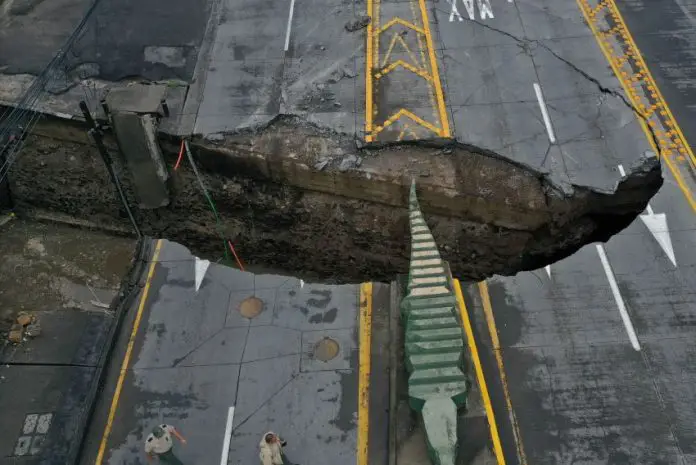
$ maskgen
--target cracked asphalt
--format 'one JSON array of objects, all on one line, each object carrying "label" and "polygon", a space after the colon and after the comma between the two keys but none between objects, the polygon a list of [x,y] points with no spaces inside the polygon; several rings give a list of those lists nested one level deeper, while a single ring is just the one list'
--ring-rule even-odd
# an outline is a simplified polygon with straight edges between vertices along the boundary
[{"label": "cracked asphalt", "polygon": [[[107,66],[125,64],[129,75],[196,80],[180,116],[182,125],[202,134],[232,131],[266,122],[279,113],[294,113],[342,133],[383,141],[449,136],[493,151],[575,183],[611,190],[626,168],[646,151],[660,148],[666,183],[642,216],[605,245],[592,244],[548,268],[489,280],[486,288],[471,284],[465,289],[468,306],[474,320],[504,445],[520,463],[553,464],[584,463],[696,464],[696,370],[694,346],[696,251],[693,155],[687,146],[696,144],[696,59],[694,55],[696,3],[692,0],[638,0],[594,1],[554,0],[426,1],[425,17],[417,0],[298,0],[280,3],[270,0],[212,0],[198,5],[214,20],[207,36],[205,18],[191,17],[183,2],[175,1],[168,17],[172,32],[167,43],[177,50],[143,50],[159,42],[154,32],[165,26],[139,27],[121,43],[102,33],[100,41],[88,42],[101,61],[108,47],[124,47],[131,51]],[[116,424],[109,447],[112,463],[137,457],[138,438],[161,398],[139,392],[146,383],[153,393],[177,388],[165,373],[178,358],[198,363],[199,351],[187,352],[201,343],[200,357],[236,367],[228,370],[202,367],[179,383],[195,384],[199,378],[215,401],[203,406],[173,395],[163,412],[199,435],[200,449],[186,449],[189,458],[207,457],[208,450],[218,450],[221,437],[207,434],[210,422],[219,430],[243,368],[263,363],[235,350],[224,356],[240,359],[218,360],[219,352],[207,352],[205,340],[241,329],[187,319],[200,313],[179,309],[167,314],[170,301],[163,299],[153,311],[153,335],[167,318],[179,318],[192,334],[173,336],[162,330],[167,349],[142,336],[136,346],[138,360],[127,387],[134,404]],[[0,54],[15,72],[32,71],[47,55],[26,54],[3,38]],[[248,462],[256,459],[244,449],[280,409],[264,406],[262,420],[245,422],[246,433],[230,447]],[[338,461],[349,461],[354,434],[337,422],[327,432],[341,452]],[[369,12],[373,25],[349,32],[344,25]],[[327,401],[326,420],[340,418],[339,403]],[[649,80],[635,53],[625,56],[636,44],[653,77]],[[336,374],[317,381],[339,391],[341,382]],[[279,367],[279,391],[293,374]],[[229,308],[217,301],[216,319],[225,319]],[[374,59],[372,88],[368,89],[367,62]],[[111,11],[127,29],[127,12]],[[61,30],[69,26],[67,19],[52,26]],[[282,351],[286,346],[272,345],[263,350]],[[155,377],[139,382],[140,373]],[[368,31],[378,37],[366,43]],[[432,57],[440,75],[435,79]],[[274,354],[267,363],[280,363]]]},{"label": "cracked asphalt", "polygon": [[[517,463],[556,464],[644,463],[659,464],[696,464],[694,339],[693,324],[696,314],[693,283],[696,278],[692,163],[684,145],[693,126],[693,18],[696,4],[687,1],[635,2],[617,2],[622,18],[609,9],[604,19],[606,29],[633,30],[640,49],[677,122],[684,128],[684,138],[658,118],[669,113],[659,99],[637,93],[658,94],[647,79],[636,79],[638,92],[627,91],[608,64],[599,43],[611,51],[612,39],[598,42],[576,2],[517,2],[513,5],[493,4],[495,18],[477,19],[467,32],[443,30],[450,23],[449,10],[436,8],[444,44],[443,60],[456,135],[526,163],[558,170],[577,182],[609,187],[639,151],[661,147],[666,183],[640,218],[605,244],[590,244],[570,257],[544,269],[520,273],[513,277],[495,276],[484,286],[471,283],[465,290],[469,310],[475,322],[503,445]],[[557,142],[551,142],[528,82],[540,84]],[[642,70],[637,59],[629,58],[625,81]],[[466,82],[473,68],[481,71],[477,86]],[[462,110],[451,102],[460,88]],[[489,135],[490,127],[496,127],[497,140]],[[479,47],[460,47],[478,40]]]},{"label": "cracked asphalt", "polygon": [[[144,464],[143,442],[154,424],[173,424],[189,442],[175,447],[176,453],[185,464],[224,463],[245,465],[258,462],[258,444],[264,433],[272,429],[289,442],[286,451],[293,464],[355,464],[358,448],[359,348],[358,320],[360,285],[333,286],[305,283],[293,277],[249,273],[212,263],[205,273],[199,291],[195,290],[195,258],[184,246],[164,240],[158,252],[153,243],[149,277],[141,279],[145,289],[134,303],[111,365],[106,386],[98,404],[82,458],[82,464]],[[368,388],[382,399],[387,398],[386,374],[374,373]],[[386,443],[375,440],[370,443],[370,453],[385,455]],[[387,414],[377,411],[370,413],[372,421],[382,425]],[[383,327],[375,322],[373,335]]]}]

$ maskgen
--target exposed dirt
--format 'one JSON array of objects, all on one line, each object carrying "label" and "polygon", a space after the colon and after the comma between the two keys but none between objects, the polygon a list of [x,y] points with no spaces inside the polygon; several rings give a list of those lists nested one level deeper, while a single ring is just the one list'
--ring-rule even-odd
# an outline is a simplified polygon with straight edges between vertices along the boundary
[{"label": "exposed dirt", "polygon": [[[204,182],[216,204],[222,222],[218,224],[186,159],[171,178],[172,204],[156,211],[136,211],[136,219],[145,234],[164,237],[184,244],[197,254],[218,260],[224,253],[221,235],[232,240],[242,261],[326,281],[388,280],[408,269],[407,193],[411,178],[417,178],[422,208],[443,253],[456,276],[476,280],[492,274],[512,274],[525,269],[535,269],[570,254],[588,242],[607,239],[630,223],[662,185],[660,163],[653,157],[632,168],[613,194],[570,185],[476,147],[437,143],[381,147],[378,151],[357,150],[353,142],[291,120],[280,120],[251,133],[192,142],[192,149]],[[90,145],[34,135],[29,139],[11,175],[13,195],[20,211],[55,215],[125,232],[132,231],[96,150]],[[163,141],[169,167],[174,165],[179,146]],[[132,204],[136,203],[128,174],[119,169]],[[43,133],[67,139],[68,129],[44,129]]]},{"label": "exposed dirt", "polygon": [[[0,334],[5,333],[20,312],[42,312],[79,309],[97,312],[105,312],[129,268],[136,242],[128,238],[110,236],[99,232],[80,230],[70,227],[35,223],[3,215],[0,227]],[[89,301],[102,302],[107,307],[91,305]]]}]

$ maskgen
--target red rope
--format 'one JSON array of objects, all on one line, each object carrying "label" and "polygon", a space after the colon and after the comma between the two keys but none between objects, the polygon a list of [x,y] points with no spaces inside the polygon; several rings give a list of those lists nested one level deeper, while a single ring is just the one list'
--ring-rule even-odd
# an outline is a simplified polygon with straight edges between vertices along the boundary
[{"label": "red rope", "polygon": [[242,271],[245,271],[244,268],[230,240],[227,241],[230,249],[236,260],[239,267]]},{"label": "red rope", "polygon": [[184,151],[184,141],[182,138],[181,144],[180,151],[178,155],[178,158],[174,167],[175,172],[178,168],[182,160],[183,155]]}]

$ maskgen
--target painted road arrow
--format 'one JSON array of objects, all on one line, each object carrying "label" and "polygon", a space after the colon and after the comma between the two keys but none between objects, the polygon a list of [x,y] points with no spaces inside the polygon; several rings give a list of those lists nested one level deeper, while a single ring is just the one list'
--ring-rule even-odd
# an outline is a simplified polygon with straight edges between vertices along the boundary
[{"label": "painted road arrow", "polygon": [[[648,203],[645,213],[640,218],[673,264],[676,268],[676,260],[668,227],[666,214],[662,213],[655,214],[652,208]],[[619,172],[623,178],[626,175],[622,165],[618,165]]]},{"label": "painted road arrow", "polygon": [[198,292],[208,268],[211,262],[207,260],[202,260],[195,256],[195,288],[196,292]]},{"label": "painted road arrow", "polygon": [[663,250],[675,267],[677,266],[671,239],[668,228],[666,216],[664,213],[655,214],[649,204],[647,205],[646,214],[640,216],[640,218],[646,226]]}]

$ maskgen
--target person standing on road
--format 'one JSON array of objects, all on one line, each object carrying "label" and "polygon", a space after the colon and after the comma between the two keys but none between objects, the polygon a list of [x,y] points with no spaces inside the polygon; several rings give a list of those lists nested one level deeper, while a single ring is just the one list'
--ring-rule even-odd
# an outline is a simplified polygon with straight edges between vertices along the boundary
[{"label": "person standing on road", "polygon": [[259,444],[260,452],[259,454],[261,465],[284,465],[285,463],[282,448],[287,444],[279,436],[272,432],[269,432],[264,435]]},{"label": "person standing on road", "polygon": [[145,442],[145,452],[149,461],[152,461],[154,457],[158,458],[160,462],[175,465],[183,465],[183,463],[172,451],[173,447],[172,434],[183,444],[186,444],[186,440],[172,425],[162,424],[154,427],[151,434],[149,434]]}]

